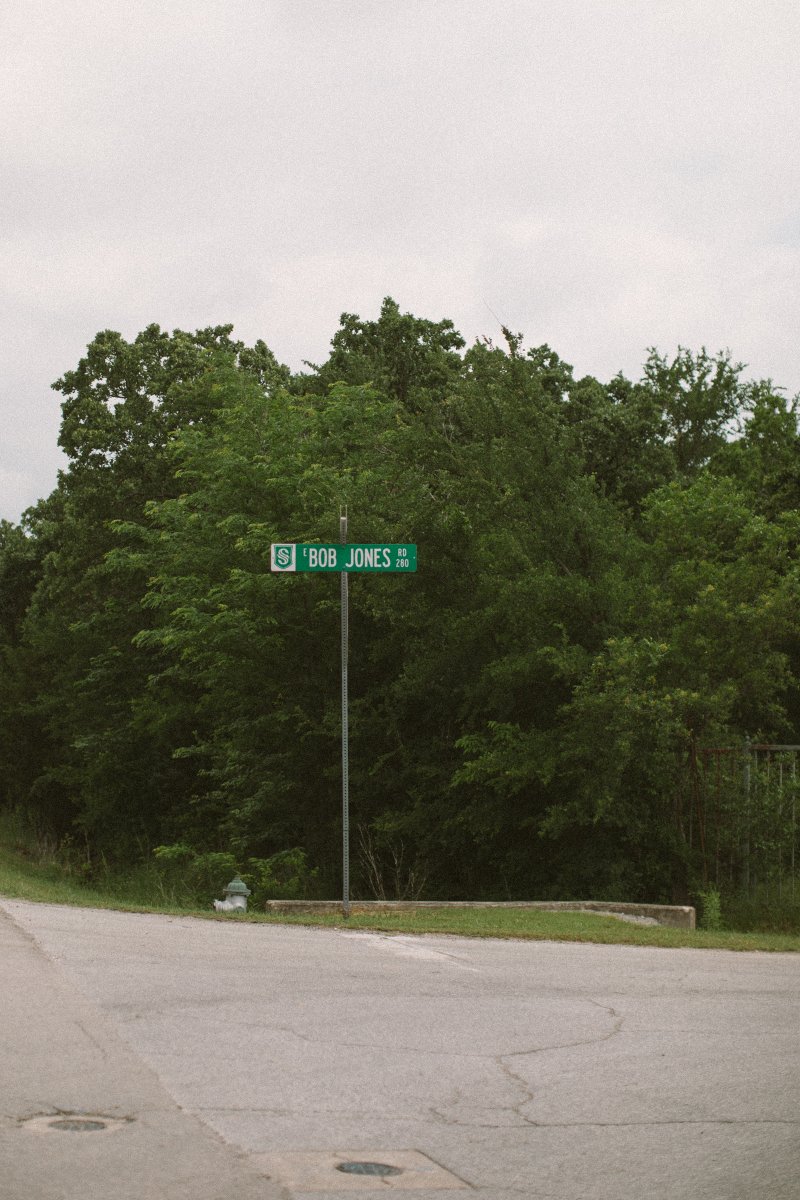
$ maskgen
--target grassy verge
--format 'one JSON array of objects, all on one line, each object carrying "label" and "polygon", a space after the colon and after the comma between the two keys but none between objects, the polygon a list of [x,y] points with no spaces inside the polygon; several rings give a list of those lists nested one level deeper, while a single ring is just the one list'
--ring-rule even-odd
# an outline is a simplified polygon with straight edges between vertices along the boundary
[{"label": "grassy verge", "polygon": [[433,909],[383,914],[354,914],[348,920],[336,915],[299,915],[265,918],[276,922],[352,929],[356,928],[398,933],[435,933],[465,936],[584,942],[662,947],[795,952],[800,951],[800,936],[791,934],[741,933],[730,931],[688,931],[659,926],[642,926],[614,918],[578,912],[553,912],[513,909]]},{"label": "grassy verge", "polygon": [[417,934],[433,933],[466,936],[620,944],[657,947],[800,952],[800,935],[776,933],[744,933],[732,931],[686,931],[657,926],[641,926],[608,917],[573,912],[555,913],[526,909],[432,909],[383,914],[354,914],[347,920],[337,915],[272,915],[256,912],[232,916],[213,913],[210,902],[204,911],[166,895],[143,895],[142,878],[116,881],[113,887],[90,886],[68,875],[54,863],[38,864],[0,845],[0,896],[41,902],[132,911],[190,915],[212,920],[316,926]]},{"label": "grassy verge", "polygon": [[191,912],[190,908],[179,902],[155,895],[143,896],[141,887],[131,881],[126,887],[126,880],[121,880],[113,887],[93,886],[72,875],[61,866],[53,862],[37,863],[0,845],[0,896],[46,903],[117,909],[131,911],[174,912]]}]

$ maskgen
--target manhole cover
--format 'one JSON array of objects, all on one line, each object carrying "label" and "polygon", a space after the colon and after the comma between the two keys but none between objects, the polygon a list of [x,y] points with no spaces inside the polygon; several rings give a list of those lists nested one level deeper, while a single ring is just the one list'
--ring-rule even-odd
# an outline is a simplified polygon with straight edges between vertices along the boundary
[{"label": "manhole cover", "polygon": [[116,1117],[100,1113],[56,1111],[22,1119],[20,1123],[22,1128],[33,1134],[51,1136],[53,1132],[97,1132],[105,1135],[112,1134],[124,1128],[135,1120],[132,1116]]},{"label": "manhole cover", "polygon": [[64,1118],[49,1121],[48,1126],[53,1129],[77,1132],[86,1132],[103,1130],[107,1127],[104,1121],[88,1119],[72,1118]]},{"label": "manhole cover", "polygon": [[349,1161],[338,1164],[336,1169],[346,1174],[384,1177],[402,1174],[402,1169],[385,1163],[365,1161]]}]

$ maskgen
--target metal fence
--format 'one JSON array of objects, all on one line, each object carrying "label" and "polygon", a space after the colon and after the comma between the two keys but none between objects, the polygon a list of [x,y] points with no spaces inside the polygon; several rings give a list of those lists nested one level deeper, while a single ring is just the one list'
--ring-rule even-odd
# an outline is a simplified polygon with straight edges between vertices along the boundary
[{"label": "metal fence", "polygon": [[800,745],[771,745],[751,744],[739,747],[697,748],[691,755],[686,789],[678,799],[677,814],[680,829],[705,883],[750,894],[766,891],[777,896],[800,896],[800,882],[797,877],[800,860],[798,819],[800,815]]}]

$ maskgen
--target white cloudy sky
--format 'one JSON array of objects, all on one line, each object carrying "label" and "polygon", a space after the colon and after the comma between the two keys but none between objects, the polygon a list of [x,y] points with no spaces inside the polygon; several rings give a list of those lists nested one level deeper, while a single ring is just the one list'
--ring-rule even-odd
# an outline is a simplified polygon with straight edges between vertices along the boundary
[{"label": "white cloudy sky", "polygon": [[452,319],[467,338],[498,334],[498,318],[535,345],[546,341],[581,374],[637,376],[648,346],[730,349],[754,377],[770,377],[791,395],[800,389],[798,298],[800,291],[800,9],[795,0],[135,0],[5,0],[0,9],[0,303],[2,307],[0,516],[13,520],[55,483],[60,398],[48,385],[77,361],[98,329],[114,328],[131,337],[154,320],[170,330],[231,321],[245,341],[262,337],[289,366],[323,359],[342,310],[373,317],[387,293],[420,317]]}]

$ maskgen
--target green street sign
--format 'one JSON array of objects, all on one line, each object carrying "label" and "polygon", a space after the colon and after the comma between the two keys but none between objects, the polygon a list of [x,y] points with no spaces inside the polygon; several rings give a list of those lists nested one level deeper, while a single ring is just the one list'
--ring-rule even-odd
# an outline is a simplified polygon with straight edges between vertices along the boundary
[{"label": "green street sign", "polygon": [[399,572],[415,572],[417,563],[417,546],[409,544],[323,544],[272,543],[271,548],[271,571],[276,572],[376,572],[380,573]]}]

